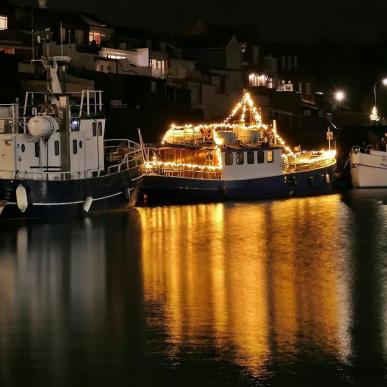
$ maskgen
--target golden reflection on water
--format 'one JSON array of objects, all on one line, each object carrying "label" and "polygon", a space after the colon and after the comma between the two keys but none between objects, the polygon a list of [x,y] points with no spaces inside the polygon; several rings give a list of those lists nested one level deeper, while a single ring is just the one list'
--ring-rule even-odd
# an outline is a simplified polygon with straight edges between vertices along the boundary
[{"label": "golden reflection on water", "polygon": [[290,360],[300,349],[313,348],[345,360],[349,352],[349,325],[351,309],[347,287],[342,285],[344,265],[351,253],[346,244],[337,237],[336,229],[342,224],[348,210],[336,195],[322,197],[260,203],[216,204],[146,208],[140,209],[142,233],[142,265],[145,302],[158,310],[158,315],[149,319],[148,323],[152,329],[166,330],[169,356],[178,356],[180,348],[217,347],[219,351],[231,353],[236,362],[257,376],[263,372],[267,360],[274,356]]}]

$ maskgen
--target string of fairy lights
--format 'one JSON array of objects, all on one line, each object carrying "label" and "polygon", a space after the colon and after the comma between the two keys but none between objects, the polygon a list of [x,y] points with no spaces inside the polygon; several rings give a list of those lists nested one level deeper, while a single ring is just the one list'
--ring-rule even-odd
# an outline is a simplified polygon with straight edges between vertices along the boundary
[{"label": "string of fairy lights", "polygon": [[[229,131],[250,130],[259,131],[263,138],[271,137],[272,144],[282,146],[284,151],[282,157],[286,163],[309,164],[334,159],[335,157],[335,151],[321,151],[309,158],[306,152],[300,152],[294,153],[290,147],[278,133],[275,126],[271,127],[263,123],[261,113],[257,108],[249,93],[245,91],[241,99],[235,106],[228,117],[222,123],[210,123],[177,125],[172,124],[170,129],[166,132],[163,138],[163,143],[168,143],[170,138],[174,140],[185,140],[189,138],[197,140],[199,139],[213,141],[218,145],[216,132],[224,130]],[[171,162],[166,162],[153,160],[146,163],[146,168],[150,169],[163,167],[170,168],[194,169],[204,171],[219,171],[223,168],[219,165],[202,165]],[[217,147],[218,152],[220,147]]]},{"label": "string of fairy lights", "polygon": [[[245,91],[241,99],[233,109],[230,115],[221,123],[198,124],[198,125],[189,124],[178,126],[172,124],[171,129],[172,131],[177,130],[183,130],[181,137],[185,136],[186,132],[197,132],[199,136],[203,130],[209,130],[212,132],[221,129],[231,130],[240,129],[258,130],[266,134],[270,127],[262,122],[262,117],[249,93]],[[290,147],[278,133],[275,128],[271,130],[275,144],[278,144],[282,146],[285,152],[283,156],[287,158],[290,156],[295,158],[296,154],[292,151]],[[163,138],[163,142],[167,142],[168,131]],[[240,119],[236,118],[239,112],[240,114]],[[248,114],[249,116],[248,123],[246,119]]]}]

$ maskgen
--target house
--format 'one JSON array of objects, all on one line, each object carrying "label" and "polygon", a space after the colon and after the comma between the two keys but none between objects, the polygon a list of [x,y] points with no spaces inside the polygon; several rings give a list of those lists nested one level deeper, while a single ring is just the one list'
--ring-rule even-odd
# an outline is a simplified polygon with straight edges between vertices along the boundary
[{"label": "house", "polygon": [[181,57],[169,58],[169,83],[181,87],[191,90],[191,96],[192,110],[201,111],[204,118],[211,119],[225,116],[240,93],[243,87],[241,46],[234,34],[224,27],[198,20],[198,22],[188,27],[179,41],[174,43],[175,52],[181,52]]},{"label": "house", "polygon": [[14,9],[12,5],[6,0],[2,0],[0,4],[0,31],[4,31],[9,29],[13,27],[14,21]]}]

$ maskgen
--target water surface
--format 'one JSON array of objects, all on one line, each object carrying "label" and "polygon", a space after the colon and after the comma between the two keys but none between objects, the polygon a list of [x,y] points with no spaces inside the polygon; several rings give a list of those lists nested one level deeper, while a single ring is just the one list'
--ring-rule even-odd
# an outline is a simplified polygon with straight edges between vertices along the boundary
[{"label": "water surface", "polygon": [[319,197],[277,201],[143,208],[73,221],[0,225],[0,386],[225,386],[386,386],[387,359],[387,191],[366,190]]}]

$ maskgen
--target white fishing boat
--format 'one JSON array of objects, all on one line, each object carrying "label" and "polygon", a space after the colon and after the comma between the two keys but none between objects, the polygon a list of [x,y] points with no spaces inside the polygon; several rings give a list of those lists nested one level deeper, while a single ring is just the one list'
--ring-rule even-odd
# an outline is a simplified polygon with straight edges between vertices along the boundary
[{"label": "white fishing boat", "polygon": [[353,186],[357,188],[378,188],[387,187],[387,150],[385,141],[381,141],[375,150],[372,146],[363,147],[355,146],[351,149],[349,161],[350,164],[351,178]]},{"label": "white fishing boat", "polygon": [[27,92],[24,104],[0,105],[0,219],[52,216],[59,217],[110,209],[131,207],[135,205],[138,191],[143,176],[143,151],[140,145],[126,139],[104,140],[106,119],[103,112],[102,91],[96,90],[84,90],[78,94],[63,92],[58,75],[59,68],[71,61],[69,57],[54,57],[48,60],[41,61],[48,74],[48,89],[45,93]]}]

